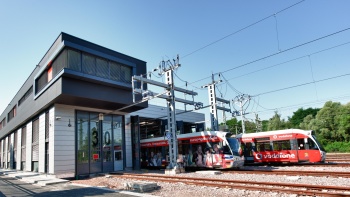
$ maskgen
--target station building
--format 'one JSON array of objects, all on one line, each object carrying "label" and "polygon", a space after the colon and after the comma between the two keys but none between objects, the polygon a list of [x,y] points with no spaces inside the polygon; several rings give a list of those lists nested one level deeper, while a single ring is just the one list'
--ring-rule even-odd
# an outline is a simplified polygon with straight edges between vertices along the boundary
[{"label": "station building", "polygon": [[[0,117],[0,167],[3,168],[51,174],[61,178],[130,169],[140,169],[140,139],[164,135],[167,123],[165,107],[150,105],[146,102],[119,110],[132,104],[132,93],[131,76],[147,73],[146,62],[120,53],[92,43],[65,33],[61,33],[32,72]],[[177,125],[178,133],[183,133],[203,131],[205,127],[203,114],[193,112],[183,113],[179,109],[177,119]]]}]

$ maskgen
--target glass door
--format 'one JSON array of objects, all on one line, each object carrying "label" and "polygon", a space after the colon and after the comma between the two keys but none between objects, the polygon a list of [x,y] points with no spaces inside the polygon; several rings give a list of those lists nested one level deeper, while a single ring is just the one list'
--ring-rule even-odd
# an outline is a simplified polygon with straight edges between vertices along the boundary
[{"label": "glass door", "polygon": [[113,119],[113,145],[114,167],[114,171],[117,171],[124,170],[123,153],[123,127],[122,116],[114,116]]},{"label": "glass door", "polygon": [[114,153],[114,171],[119,171],[123,170],[123,162],[122,151],[120,150],[115,150]]}]

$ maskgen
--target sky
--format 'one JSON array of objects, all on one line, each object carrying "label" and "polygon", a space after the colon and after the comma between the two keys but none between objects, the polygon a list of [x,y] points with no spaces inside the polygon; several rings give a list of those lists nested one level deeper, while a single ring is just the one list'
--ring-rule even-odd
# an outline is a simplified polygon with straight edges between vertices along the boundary
[{"label": "sky", "polygon": [[[147,62],[147,70],[152,71],[163,60],[172,60],[179,55],[181,67],[175,70],[175,85],[199,93],[193,100],[208,105],[208,90],[201,87],[212,82],[212,73],[215,80],[223,80],[217,86],[217,96],[231,101],[243,94],[250,95],[250,99],[244,106],[247,121],[254,119],[257,113],[262,120],[270,119],[276,111],[286,120],[299,108],[322,107],[326,101],[340,102],[344,104],[350,101],[350,24],[350,1],[346,0],[329,1],[323,0],[284,0],[211,1],[187,0],[168,1],[154,0],[144,1],[130,0],[126,1],[116,0],[93,1],[89,0],[65,0],[57,1],[31,0],[25,1],[11,0],[0,0],[0,82],[2,86],[0,96],[0,111],[3,112],[49,48],[62,31],[69,34]],[[165,106],[165,101],[155,98],[148,103]],[[165,80],[156,72],[151,75],[151,79],[161,82]],[[209,107],[199,110],[209,121]],[[224,106],[234,111],[240,108],[232,102],[230,106]],[[156,87],[149,86],[153,92],[163,92]],[[176,102],[176,108],[184,109],[184,105]],[[175,93],[175,97],[184,98],[183,93]],[[227,119],[233,118],[231,113],[225,113]],[[224,121],[220,110],[219,122]],[[192,105],[187,107],[188,110],[193,109]],[[192,99],[191,95],[185,99]]]}]

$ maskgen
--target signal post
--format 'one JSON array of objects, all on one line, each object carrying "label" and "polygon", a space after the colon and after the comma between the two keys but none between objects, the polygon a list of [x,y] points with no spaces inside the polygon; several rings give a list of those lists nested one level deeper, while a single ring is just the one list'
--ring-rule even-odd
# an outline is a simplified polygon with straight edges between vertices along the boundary
[{"label": "signal post", "polygon": [[[196,102],[183,99],[175,97],[175,91],[181,92],[187,94],[194,96],[198,93],[177,87],[176,88],[174,84],[173,71],[179,67],[180,67],[179,61],[179,57],[173,62],[168,61],[162,61],[158,68],[153,71],[159,71],[159,75],[164,75],[165,79],[165,84],[160,82],[145,78],[141,76],[132,76],[133,98],[133,103],[140,103],[135,101],[135,94],[142,94],[143,98],[141,102],[147,101],[154,98],[161,98],[166,100],[167,104],[167,121],[168,119],[167,131],[165,132],[165,136],[168,140],[169,148],[169,164],[166,169],[165,174],[175,174],[179,173],[184,172],[184,168],[178,164],[177,160],[178,158],[178,146],[176,132],[176,113],[175,102],[179,102],[184,103],[190,105],[198,106],[202,106],[204,104]],[[143,83],[154,85],[165,89],[165,93],[156,94],[149,90],[144,90]],[[140,82],[140,88],[137,88],[137,83],[134,82]]]}]

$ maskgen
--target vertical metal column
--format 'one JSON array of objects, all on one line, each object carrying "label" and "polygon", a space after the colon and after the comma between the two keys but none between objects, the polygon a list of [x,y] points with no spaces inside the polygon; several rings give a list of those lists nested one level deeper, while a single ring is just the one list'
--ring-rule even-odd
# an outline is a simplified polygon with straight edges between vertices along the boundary
[{"label": "vertical metal column", "polygon": [[245,133],[245,125],[244,120],[245,120],[243,108],[244,105],[246,101],[245,100],[243,105],[243,102],[242,104],[243,100],[241,103],[240,101],[240,112],[242,119],[241,117],[242,125],[242,132]]},{"label": "vertical metal column", "polygon": [[218,129],[218,122],[217,107],[216,96],[215,83],[213,83],[208,85],[208,92],[209,96],[210,112],[211,128],[213,131],[217,131]]},{"label": "vertical metal column", "polygon": [[[242,126],[242,132],[245,133],[245,126],[244,119],[245,119],[244,115],[245,115],[243,107],[249,100],[250,102],[251,97],[249,95],[243,94],[241,95],[239,95],[234,98],[236,99],[233,99],[233,102],[238,105],[239,105],[240,109],[239,115],[241,116]],[[237,110],[236,113],[238,113]]]},{"label": "vertical metal column", "polygon": [[169,150],[170,162],[168,167],[166,168],[173,169],[174,167],[178,167],[177,164],[178,147],[177,146],[176,126],[175,109],[175,99],[174,90],[173,75],[173,71],[174,70],[170,69],[165,72],[165,83],[169,85],[168,93],[167,94],[169,98],[167,99],[167,103],[168,123],[168,130],[167,137],[169,141]]}]

